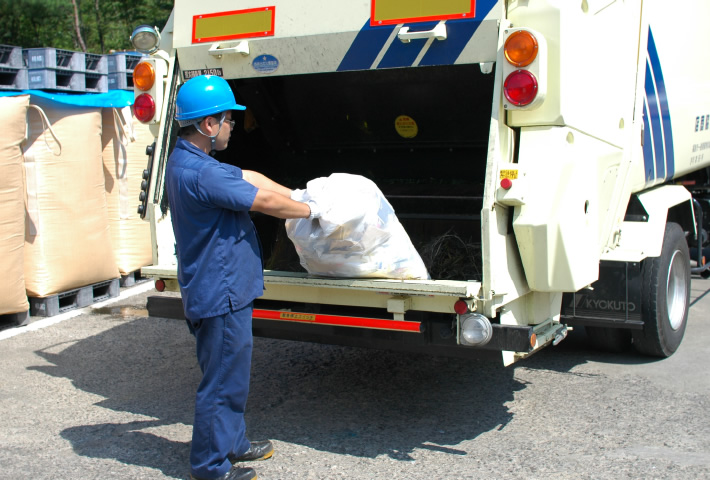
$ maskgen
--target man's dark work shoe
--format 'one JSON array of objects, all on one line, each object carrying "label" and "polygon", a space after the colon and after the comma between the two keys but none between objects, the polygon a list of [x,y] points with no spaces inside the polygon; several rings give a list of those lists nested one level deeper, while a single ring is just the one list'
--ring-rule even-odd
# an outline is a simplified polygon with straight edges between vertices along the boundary
[{"label": "man's dark work shoe", "polygon": [[[232,466],[232,468],[225,474],[214,480],[256,480],[257,478],[256,472],[252,468],[248,468]],[[190,480],[206,480],[195,476],[190,475]]]},{"label": "man's dark work shoe", "polygon": [[251,441],[250,448],[245,453],[237,457],[230,457],[230,461],[233,463],[248,461],[263,460],[270,458],[274,452],[274,448],[272,444],[269,440],[252,442]]}]

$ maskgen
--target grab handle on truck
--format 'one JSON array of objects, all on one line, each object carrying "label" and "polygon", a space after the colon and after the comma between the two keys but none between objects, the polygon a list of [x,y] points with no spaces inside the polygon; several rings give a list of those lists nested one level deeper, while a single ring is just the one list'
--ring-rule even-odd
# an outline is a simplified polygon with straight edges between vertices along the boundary
[{"label": "grab handle on truck", "polygon": [[397,36],[404,43],[409,43],[413,39],[425,39],[434,38],[438,40],[446,40],[447,34],[446,25],[443,23],[438,23],[432,30],[426,31],[409,32],[409,27],[401,27]]},{"label": "grab handle on truck", "polygon": [[239,53],[245,56],[249,55],[250,51],[248,41],[244,40],[235,45],[233,42],[222,44],[218,42],[213,44],[208,51],[209,55],[220,57],[225,54],[232,54]]}]

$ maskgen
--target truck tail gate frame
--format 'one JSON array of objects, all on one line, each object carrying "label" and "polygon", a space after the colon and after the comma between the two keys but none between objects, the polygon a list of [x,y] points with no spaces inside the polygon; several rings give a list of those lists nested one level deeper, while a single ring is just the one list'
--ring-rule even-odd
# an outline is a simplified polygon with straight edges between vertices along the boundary
[{"label": "truck tail gate frame", "polygon": [[[532,352],[537,341],[537,337],[532,326],[519,326],[496,324],[492,324],[493,332],[490,340],[487,344],[477,347],[461,345],[456,343],[455,334],[447,338],[433,338],[440,334],[436,332],[429,332],[434,324],[442,322],[427,322],[381,319],[366,317],[358,317],[322,314],[316,314],[278,310],[271,310],[255,308],[253,312],[253,318],[256,322],[255,327],[258,331],[259,320],[274,321],[281,323],[288,330],[297,329],[301,332],[309,332],[315,339],[325,335],[331,341],[336,337],[344,337],[343,332],[339,327],[349,327],[371,332],[376,335],[373,331],[386,331],[400,333],[417,333],[421,335],[406,336],[414,341],[413,344],[428,343],[439,346],[447,346],[459,351],[463,350],[472,352],[484,350],[489,351],[499,351],[503,350],[524,353]],[[325,333],[316,327],[334,327]],[[363,332],[363,338],[369,335]],[[416,337],[424,337],[416,341]],[[393,343],[390,347],[395,348]]]},{"label": "truck tail gate frame", "polygon": [[[483,351],[489,352],[504,351],[527,353],[532,351],[537,340],[534,327],[492,324],[493,332],[490,341],[481,347],[470,347],[457,344],[454,329],[450,329],[450,335],[445,335],[434,326],[444,326],[443,322],[392,320],[367,317],[359,317],[277,310],[261,308],[257,305],[253,312],[254,328],[255,335],[261,335],[263,328],[268,328],[269,332],[281,331],[275,338],[294,339],[303,339],[305,335],[311,341],[320,341],[327,339],[324,343],[343,344],[368,347],[373,345],[369,341],[376,336],[380,347],[402,350],[413,350],[409,346],[419,347],[426,344],[430,347],[437,347],[437,354],[454,356],[471,355]],[[185,319],[181,297],[148,296],[147,307],[150,316],[180,319]],[[345,331],[359,330],[361,333],[351,338]],[[352,338],[360,338],[364,343],[353,343]],[[271,325],[280,325],[276,329]]]}]

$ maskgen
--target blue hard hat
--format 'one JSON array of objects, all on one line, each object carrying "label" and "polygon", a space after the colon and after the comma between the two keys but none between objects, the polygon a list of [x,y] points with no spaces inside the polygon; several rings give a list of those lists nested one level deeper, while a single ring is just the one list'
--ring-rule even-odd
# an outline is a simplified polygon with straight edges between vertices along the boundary
[{"label": "blue hard hat", "polygon": [[212,75],[201,75],[188,80],[178,91],[176,102],[176,119],[180,126],[186,126],[199,119],[229,110],[246,110],[244,106],[237,104],[228,82],[221,77]]}]

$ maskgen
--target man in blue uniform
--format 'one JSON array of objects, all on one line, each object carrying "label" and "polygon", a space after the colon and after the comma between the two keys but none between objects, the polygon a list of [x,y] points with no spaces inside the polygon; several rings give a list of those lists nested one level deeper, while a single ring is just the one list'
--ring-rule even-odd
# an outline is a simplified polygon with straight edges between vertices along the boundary
[{"label": "man in blue uniform", "polygon": [[249,388],[252,345],[252,320],[253,300],[263,294],[263,268],[260,244],[248,211],[256,211],[281,218],[315,218],[319,217],[317,205],[290,200],[291,190],[258,173],[218,162],[209,153],[226,149],[233,128],[232,111],[246,109],[237,103],[227,82],[218,76],[198,76],[186,82],[179,91],[176,102],[176,118],[180,126],[180,136],[167,164],[166,186],[176,244],[179,282],[185,314],[191,331],[195,334],[197,357],[203,376],[197,391],[190,460],[192,479],[252,480],[256,478],[255,470],[234,465],[240,462],[267,459],[274,453],[271,441],[251,442],[246,438],[244,414]]}]

